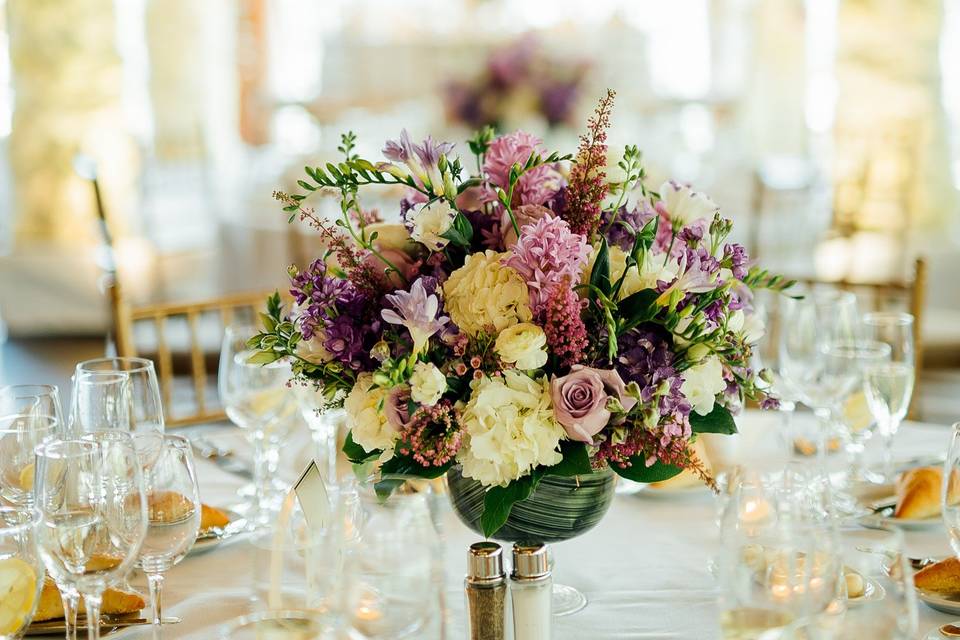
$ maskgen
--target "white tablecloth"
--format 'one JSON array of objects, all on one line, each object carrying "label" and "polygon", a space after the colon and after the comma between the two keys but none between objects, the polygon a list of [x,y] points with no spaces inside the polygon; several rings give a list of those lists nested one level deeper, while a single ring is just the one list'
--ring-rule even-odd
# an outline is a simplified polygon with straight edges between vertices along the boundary
[{"label": "white tablecloth", "polygon": [[[705,640],[719,637],[715,585],[707,564],[718,550],[719,534],[716,526],[714,497],[708,493],[675,501],[641,495],[618,496],[602,524],[587,534],[555,546],[555,580],[581,588],[590,601],[588,607],[575,615],[555,619],[555,639],[674,638]],[[222,623],[250,610],[252,555],[250,542],[240,539],[207,553],[189,557],[169,572],[165,588],[165,614],[183,617],[182,623],[166,628],[166,638],[215,639],[215,631]],[[756,465],[776,468],[785,458],[775,434],[780,420],[775,414],[748,413],[737,420],[741,430],[726,455],[752,460]],[[479,539],[448,512],[445,517],[446,583],[451,610],[446,638],[464,638],[461,587],[467,545]],[[944,426],[905,423],[898,436],[897,451],[899,456],[945,451],[949,432]],[[226,505],[237,502],[235,491],[244,481],[204,461],[198,464],[202,497],[208,503]],[[939,527],[931,531],[906,533],[909,555],[946,555],[950,553],[945,529]],[[921,632],[952,619],[920,604]],[[149,638],[148,628],[133,628],[116,635],[117,639]]]}]

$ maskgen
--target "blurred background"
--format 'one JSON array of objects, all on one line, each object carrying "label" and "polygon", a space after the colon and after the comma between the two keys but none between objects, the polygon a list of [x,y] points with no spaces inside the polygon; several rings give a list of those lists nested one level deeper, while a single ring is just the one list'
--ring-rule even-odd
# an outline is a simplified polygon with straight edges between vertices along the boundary
[{"label": "blurred background", "polygon": [[[605,87],[618,91],[610,140],[614,154],[632,142],[643,148],[653,186],[669,175],[707,192],[736,223],[734,234],[765,266],[782,273],[844,283],[903,284],[921,287],[924,364],[919,416],[950,421],[960,414],[960,287],[960,0],[405,0],[0,0],[0,372],[0,383],[63,378],[71,362],[113,350],[134,318],[161,321],[158,309],[283,287],[286,265],[316,258],[318,244],[309,229],[289,224],[270,192],[294,188],[303,166],[335,157],[341,131],[355,130],[361,155],[378,157],[384,141],[407,127],[413,136],[461,140],[481,124],[534,131],[552,148],[573,152],[579,131]],[[385,219],[397,218],[400,193],[385,191],[374,205]],[[154,351],[177,353],[175,335],[166,346],[156,331]],[[188,317],[185,332],[201,332]],[[320,201],[320,213],[337,203]]]}]

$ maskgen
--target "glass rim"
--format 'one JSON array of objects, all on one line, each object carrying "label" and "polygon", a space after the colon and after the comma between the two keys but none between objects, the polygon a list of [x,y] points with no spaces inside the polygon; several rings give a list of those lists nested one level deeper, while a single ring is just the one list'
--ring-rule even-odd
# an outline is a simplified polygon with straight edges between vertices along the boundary
[{"label": "glass rim", "polygon": [[25,413],[12,413],[8,414],[0,415],[0,433],[22,432],[25,429],[15,428],[11,428],[7,426],[7,420],[25,419],[34,420],[44,420],[48,422],[48,426],[43,430],[55,430],[60,424],[60,420],[55,416],[43,414]]},{"label": "glass rim", "polygon": [[[54,440],[37,445],[34,451],[36,456],[51,459],[62,460],[87,456],[98,453],[99,449],[99,444],[93,440],[75,439],[64,439]],[[75,449],[73,451],[62,451],[69,448]]]},{"label": "glass rim", "polygon": [[840,351],[841,354],[845,352],[853,353],[858,358],[873,356],[883,357],[892,355],[892,349],[890,345],[884,342],[876,340],[860,339],[850,340],[831,342],[824,346],[824,352],[833,355],[839,355],[835,349]]},{"label": "glass rim", "polygon": [[[0,506],[0,522],[0,536],[22,533],[38,527],[42,520],[42,513],[37,507],[28,507]],[[24,516],[23,521],[13,524],[6,523],[6,514],[15,514],[19,516]]]},{"label": "glass rim", "polygon": [[[130,356],[119,356],[109,357],[104,357],[85,360],[77,363],[75,370],[78,372],[101,373],[106,373],[113,372],[129,374],[155,370],[153,361],[147,358]],[[91,368],[94,366],[102,364],[112,364],[117,362],[135,364],[136,366],[129,368],[119,369],[115,367],[110,369],[102,368]]]},{"label": "glass rim", "polygon": [[21,395],[13,395],[15,399],[48,395],[55,395],[59,396],[59,390],[58,385],[38,383],[30,383],[26,384],[13,384],[0,386],[0,393],[9,390],[25,391],[30,390],[43,390],[43,393],[34,393],[26,392]]},{"label": "glass rim", "polygon": [[123,381],[130,381],[131,379],[129,372],[116,370],[104,370],[100,371],[92,370],[77,370],[74,380],[75,384],[81,380],[92,385],[107,385],[116,384]]},{"label": "glass rim", "polygon": [[875,312],[868,312],[863,315],[862,323],[873,326],[879,326],[883,324],[892,324],[895,326],[912,326],[916,320],[912,314],[904,312],[882,311]]}]

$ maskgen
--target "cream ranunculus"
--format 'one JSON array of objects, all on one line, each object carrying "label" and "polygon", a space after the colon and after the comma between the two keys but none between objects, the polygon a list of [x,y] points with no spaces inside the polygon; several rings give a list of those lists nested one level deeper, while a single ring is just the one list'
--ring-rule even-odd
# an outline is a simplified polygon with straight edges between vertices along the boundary
[{"label": "cream ranunculus", "polygon": [[302,340],[298,342],[295,348],[295,354],[304,360],[313,364],[322,364],[333,360],[333,355],[325,348],[324,343],[326,339],[326,334],[322,331],[317,331],[310,340]]},{"label": "cream ranunculus", "polygon": [[504,362],[513,364],[519,369],[536,369],[541,367],[547,362],[546,339],[544,331],[537,325],[530,323],[519,323],[503,330],[497,338],[495,345],[495,351]]},{"label": "cream ranunculus", "polygon": [[463,266],[452,273],[443,286],[445,309],[455,324],[467,334],[475,335],[490,326],[498,332],[519,322],[528,322],[532,318],[527,287],[520,275],[512,268],[501,264],[501,260],[508,255],[489,250],[468,255]]},{"label": "cream ranunculus", "polygon": [[381,388],[372,388],[372,374],[364,373],[359,376],[356,383],[344,401],[344,407],[348,421],[351,426],[352,439],[368,452],[378,449],[392,450],[398,434],[394,427],[389,423],[383,410],[389,391]]},{"label": "cream ranunculus", "polygon": [[446,377],[434,364],[425,362],[417,362],[409,380],[411,399],[419,404],[427,406],[434,406],[439,400],[447,388]]},{"label": "cream ranunculus", "polygon": [[683,372],[683,381],[681,391],[689,402],[693,410],[700,415],[707,415],[713,410],[716,396],[726,388],[726,383],[723,377],[723,371],[721,361],[715,356],[708,356],[699,363],[689,368]]},{"label": "cream ranunculus", "polygon": [[446,199],[442,198],[423,205],[407,214],[413,222],[413,228],[410,235],[415,240],[419,241],[433,251],[438,251],[448,244],[449,240],[441,236],[452,226],[457,213]]},{"label": "cream ranunculus", "polygon": [[458,458],[463,468],[464,476],[476,479],[486,486],[503,486],[527,474],[538,465],[554,465],[562,460],[558,445],[566,432],[554,417],[548,381],[545,376],[535,380],[516,370],[508,370],[500,377],[482,378],[471,383],[472,393],[461,415],[463,442]]}]

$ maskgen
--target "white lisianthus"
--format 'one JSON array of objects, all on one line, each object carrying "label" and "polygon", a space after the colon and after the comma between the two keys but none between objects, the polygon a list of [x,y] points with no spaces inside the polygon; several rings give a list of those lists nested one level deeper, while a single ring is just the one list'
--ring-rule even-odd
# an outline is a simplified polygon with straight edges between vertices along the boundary
[{"label": "white lisianthus", "polygon": [[504,362],[513,364],[519,369],[536,369],[541,367],[547,362],[546,339],[544,331],[537,325],[530,323],[518,323],[501,331],[495,343],[495,351]]},{"label": "white lisianthus", "polygon": [[300,340],[295,347],[295,354],[299,357],[308,362],[314,364],[322,364],[333,360],[333,355],[325,348],[324,343],[326,339],[326,334],[322,331],[316,331],[310,340]]},{"label": "white lisianthus", "polygon": [[559,463],[563,459],[558,446],[565,433],[563,427],[555,420],[547,376],[534,380],[517,370],[506,370],[502,377],[484,378],[471,382],[472,392],[460,418],[463,429],[463,441],[458,458],[463,468],[463,475],[477,480],[485,486],[504,486],[528,473],[539,464],[549,466]]},{"label": "white lisianthus", "polygon": [[680,229],[702,219],[711,219],[720,207],[704,194],[693,191],[690,187],[671,181],[663,183],[659,192],[664,206],[675,229]]},{"label": "white lisianthus", "polygon": [[425,204],[414,210],[408,214],[414,226],[410,235],[413,239],[423,244],[433,251],[438,251],[448,244],[449,240],[441,236],[448,231],[452,225],[457,213],[446,199],[442,198],[429,203]]},{"label": "white lisianthus", "polygon": [[371,388],[373,383],[372,374],[363,372],[358,378],[356,383],[344,401],[344,407],[348,421],[352,428],[352,439],[368,452],[383,448],[386,452],[392,452],[398,433],[388,421],[385,413],[382,409],[389,392],[381,388]]},{"label": "white lisianthus", "polygon": [[409,380],[411,397],[413,401],[425,406],[434,406],[439,400],[447,387],[446,377],[434,364],[426,362],[417,362]]},{"label": "white lisianthus", "polygon": [[693,411],[700,415],[707,415],[713,410],[716,396],[726,388],[721,362],[716,356],[710,356],[683,372],[684,380],[681,387],[681,391],[689,402]]}]

